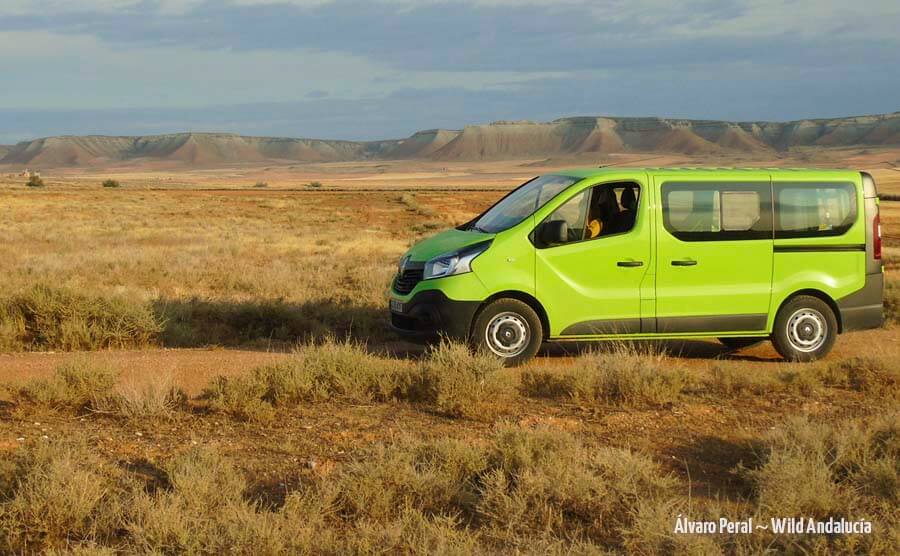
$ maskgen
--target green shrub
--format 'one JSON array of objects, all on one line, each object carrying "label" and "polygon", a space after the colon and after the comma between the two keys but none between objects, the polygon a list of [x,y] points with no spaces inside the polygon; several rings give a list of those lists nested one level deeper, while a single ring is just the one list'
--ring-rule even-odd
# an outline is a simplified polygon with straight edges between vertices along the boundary
[{"label": "green shrub", "polygon": [[120,182],[114,179],[107,179],[102,182],[102,187],[107,188],[118,188],[121,186]]},{"label": "green shrub", "polygon": [[46,186],[41,177],[36,175],[31,175],[26,183],[27,188],[28,187],[38,188]]},{"label": "green shrub", "polygon": [[323,186],[322,182],[316,181],[312,181],[307,184],[306,187],[316,189],[322,188]]},{"label": "green shrub", "polygon": [[259,181],[254,184],[255,189],[256,188],[266,188],[268,187],[268,183],[267,182]]}]

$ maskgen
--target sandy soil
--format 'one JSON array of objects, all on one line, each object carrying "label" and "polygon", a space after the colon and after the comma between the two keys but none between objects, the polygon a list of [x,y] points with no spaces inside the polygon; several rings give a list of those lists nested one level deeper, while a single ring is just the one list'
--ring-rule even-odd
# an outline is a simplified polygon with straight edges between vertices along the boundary
[{"label": "sandy soil", "polygon": [[[211,348],[207,349],[162,349],[80,352],[0,353],[0,383],[14,384],[37,378],[48,378],[59,365],[85,358],[119,371],[122,382],[133,384],[162,373],[170,374],[178,386],[191,396],[197,395],[218,375],[230,376],[245,373],[256,367],[273,363],[291,357],[290,351],[274,351]],[[736,352],[730,352],[714,340],[687,340],[662,343],[675,356],[678,364],[691,369],[706,370],[720,360],[728,360],[730,365],[735,365],[750,372],[782,364],[781,360],[768,341]],[[868,354],[871,350],[900,354],[900,328],[890,328],[867,331],[852,332],[840,336],[827,361]],[[603,343],[583,343],[579,344],[548,344],[529,367],[534,368],[560,367],[570,364],[580,351],[590,349],[605,349]],[[373,352],[389,354],[405,359],[419,357],[425,348],[419,345],[402,342],[392,342],[388,344],[370,346]]]}]

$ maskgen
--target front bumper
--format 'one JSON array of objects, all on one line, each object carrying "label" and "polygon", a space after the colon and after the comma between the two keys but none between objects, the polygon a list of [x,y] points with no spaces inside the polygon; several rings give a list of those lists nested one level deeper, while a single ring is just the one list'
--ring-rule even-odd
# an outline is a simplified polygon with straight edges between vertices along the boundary
[{"label": "front bumper", "polygon": [[457,301],[449,299],[444,293],[438,290],[426,290],[414,295],[409,301],[403,302],[402,310],[391,310],[391,327],[399,334],[412,337],[427,338],[443,335],[456,340],[464,341],[468,338],[474,316],[480,304],[476,301]]}]

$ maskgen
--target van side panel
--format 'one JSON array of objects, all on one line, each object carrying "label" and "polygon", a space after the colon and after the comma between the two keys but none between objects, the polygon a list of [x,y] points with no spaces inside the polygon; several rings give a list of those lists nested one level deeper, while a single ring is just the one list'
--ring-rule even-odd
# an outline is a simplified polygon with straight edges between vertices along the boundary
[{"label": "van side panel", "polygon": [[779,221],[778,196],[778,186],[815,187],[815,183],[826,184],[841,184],[852,183],[854,187],[856,208],[854,222],[846,232],[839,235],[814,235],[810,237],[778,238],[777,231],[774,246],[773,290],[767,328],[771,331],[779,308],[788,299],[800,290],[822,291],[833,303],[863,288],[866,283],[866,223],[862,182],[859,173],[847,172],[846,178],[832,174],[819,175],[815,172],[805,172],[801,175],[788,177],[773,175],[773,186],[776,198],[776,226]]}]

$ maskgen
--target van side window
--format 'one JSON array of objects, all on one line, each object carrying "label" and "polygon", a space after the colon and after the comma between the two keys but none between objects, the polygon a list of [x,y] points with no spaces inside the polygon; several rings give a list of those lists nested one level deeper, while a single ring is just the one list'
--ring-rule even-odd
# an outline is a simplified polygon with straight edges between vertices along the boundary
[{"label": "van side window", "polygon": [[776,203],[776,238],[794,238],[841,235],[848,231],[856,219],[856,187],[851,183],[798,183],[776,182],[774,186]]},{"label": "van side window", "polygon": [[771,193],[768,183],[753,182],[749,183],[665,183],[662,188],[663,219],[666,230],[675,237],[684,241],[712,241],[766,239],[772,239],[772,216]]},{"label": "van side window", "polygon": [[[547,247],[584,241],[627,232],[633,229],[638,209],[639,195],[639,185],[630,183],[602,184],[585,190],[577,194],[558,208],[539,225],[535,238],[537,247]],[[565,222],[567,229],[567,240],[563,242],[557,237],[548,238],[542,233],[542,229],[549,228],[549,223]]]}]

